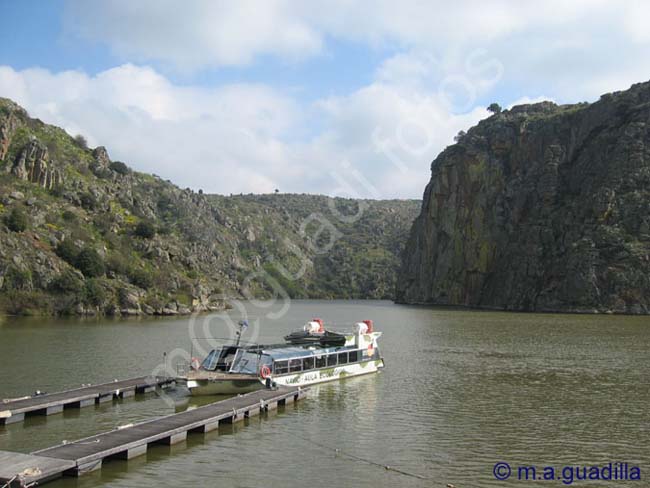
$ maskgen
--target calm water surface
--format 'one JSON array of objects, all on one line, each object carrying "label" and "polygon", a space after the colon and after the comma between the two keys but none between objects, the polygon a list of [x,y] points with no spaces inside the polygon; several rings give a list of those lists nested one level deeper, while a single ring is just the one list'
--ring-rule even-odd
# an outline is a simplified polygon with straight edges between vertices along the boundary
[{"label": "calm water surface", "polygon": [[[313,387],[307,400],[271,415],[203,436],[192,434],[184,445],[152,447],[146,455],[131,461],[107,461],[101,471],[78,479],[67,478],[51,483],[50,487],[269,486],[407,486],[529,486],[536,483],[498,482],[491,476],[494,463],[553,465],[590,465],[621,461],[641,466],[643,481],[600,485],[577,481],[574,486],[644,486],[650,478],[649,422],[650,388],[650,318],[641,317],[510,314],[411,307],[372,301],[292,301],[284,317],[276,320],[268,317],[282,314],[280,307],[262,308],[249,303],[244,306],[252,325],[246,334],[263,342],[280,341],[283,335],[315,315],[337,325],[370,318],[384,334],[380,342],[387,367],[381,374]],[[49,391],[151,373],[162,360],[162,353],[181,348],[197,356],[207,344],[201,337],[227,337],[231,330],[228,319],[238,320],[245,311],[240,309],[191,321],[187,319],[131,320],[82,320],[7,319],[0,323],[0,398],[26,395],[37,389]],[[28,418],[25,423],[0,428],[0,449],[27,452],[199,405],[177,389],[164,398],[152,394],[53,416]],[[409,476],[349,457],[345,453],[420,476]],[[557,480],[542,486],[566,486]]]}]

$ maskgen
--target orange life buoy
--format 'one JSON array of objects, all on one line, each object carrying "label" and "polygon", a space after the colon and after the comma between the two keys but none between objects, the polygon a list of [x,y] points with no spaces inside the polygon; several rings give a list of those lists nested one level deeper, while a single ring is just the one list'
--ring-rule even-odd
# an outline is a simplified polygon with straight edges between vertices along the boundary
[{"label": "orange life buoy", "polygon": [[269,367],[267,365],[263,365],[260,371],[260,375],[262,379],[265,379],[271,375],[271,371]]}]

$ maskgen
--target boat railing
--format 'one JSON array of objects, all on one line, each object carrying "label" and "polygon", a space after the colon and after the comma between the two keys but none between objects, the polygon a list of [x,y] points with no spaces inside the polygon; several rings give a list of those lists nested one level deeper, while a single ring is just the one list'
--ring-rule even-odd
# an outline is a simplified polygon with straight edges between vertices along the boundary
[{"label": "boat railing", "polygon": [[[324,328],[324,332],[328,332],[335,333],[343,335],[349,335],[357,333],[355,332],[353,327],[347,326],[345,329],[325,326]],[[292,333],[297,332],[305,332],[303,328],[297,328],[299,329],[294,329],[291,331]]]}]

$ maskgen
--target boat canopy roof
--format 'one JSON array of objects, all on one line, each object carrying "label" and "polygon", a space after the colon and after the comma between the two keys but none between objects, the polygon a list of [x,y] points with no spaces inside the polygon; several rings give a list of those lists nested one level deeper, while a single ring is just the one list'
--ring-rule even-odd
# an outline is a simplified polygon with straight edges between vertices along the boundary
[{"label": "boat canopy roof", "polygon": [[345,347],[328,347],[324,348],[320,347],[313,348],[293,347],[285,347],[283,348],[262,350],[262,353],[270,357],[274,360],[280,360],[294,358],[298,358],[316,356],[320,356],[324,354],[334,353],[343,350],[350,349]]}]

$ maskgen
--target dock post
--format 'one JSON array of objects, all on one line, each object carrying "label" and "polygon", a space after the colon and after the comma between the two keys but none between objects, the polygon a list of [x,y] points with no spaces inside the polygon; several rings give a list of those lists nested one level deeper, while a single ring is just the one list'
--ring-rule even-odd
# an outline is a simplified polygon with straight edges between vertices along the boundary
[{"label": "dock post", "polygon": [[113,393],[107,393],[109,394],[100,395],[97,397],[96,402],[98,404],[109,402],[113,400]]},{"label": "dock post", "polygon": [[171,445],[179,443],[185,441],[187,437],[187,431],[169,436],[159,440],[160,441],[156,441],[156,443],[167,445]]},{"label": "dock post", "polygon": [[65,405],[71,408],[83,408],[89,406],[94,405],[96,401],[96,398],[88,398],[90,399],[86,399],[75,402],[73,402],[67,405]]},{"label": "dock post", "polygon": [[63,473],[65,475],[78,477],[85,474],[101,469],[102,465],[102,459],[82,464],[79,464],[74,468]]},{"label": "dock post", "polygon": [[64,405],[56,405],[55,406],[47,407],[44,411],[45,415],[47,415],[47,416],[63,412]]},{"label": "dock post", "polygon": [[246,411],[244,415],[246,418],[250,418],[256,416],[258,416],[260,413],[260,408],[259,406],[255,406],[250,409],[251,410]]},{"label": "dock post", "polygon": [[0,422],[4,425],[6,425],[20,422],[24,421],[25,415],[24,413],[14,413],[7,417],[0,418]]},{"label": "dock post", "polygon": [[120,390],[116,391],[115,396],[123,399],[135,396],[135,388],[131,388],[133,389]]},{"label": "dock post", "polygon": [[138,393],[146,394],[147,393],[153,392],[156,390],[156,386],[154,385],[148,385],[150,386],[145,386],[138,388]]},{"label": "dock post", "polygon": [[219,420],[215,420],[217,421],[209,422],[196,428],[191,431],[201,433],[206,433],[211,431],[216,430],[219,428]]},{"label": "dock post", "polygon": [[143,444],[143,445],[135,447],[119,453],[114,456],[117,459],[129,460],[142,455],[146,454],[147,450],[147,444]]}]

